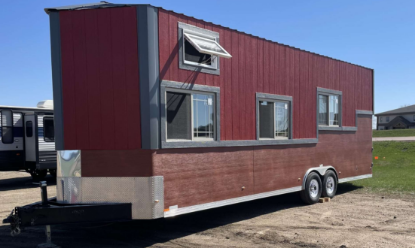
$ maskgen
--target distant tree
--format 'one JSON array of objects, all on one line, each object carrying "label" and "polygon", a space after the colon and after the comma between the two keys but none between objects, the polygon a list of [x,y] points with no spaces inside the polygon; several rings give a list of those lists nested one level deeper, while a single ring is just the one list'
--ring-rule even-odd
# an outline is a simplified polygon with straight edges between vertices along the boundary
[{"label": "distant tree", "polygon": [[411,105],[409,104],[404,104],[400,106],[401,108],[406,107]]}]

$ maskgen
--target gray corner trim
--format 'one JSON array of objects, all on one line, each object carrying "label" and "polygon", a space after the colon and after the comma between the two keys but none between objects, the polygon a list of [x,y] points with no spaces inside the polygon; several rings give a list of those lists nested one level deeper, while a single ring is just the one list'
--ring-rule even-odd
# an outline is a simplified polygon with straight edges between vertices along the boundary
[{"label": "gray corner trim", "polygon": [[160,95],[159,72],[159,56],[158,33],[158,9],[148,5],[140,5],[136,7],[137,9],[137,22],[138,44],[140,97],[141,123],[142,149],[158,149],[160,146],[160,138],[159,129],[160,124],[159,99]]},{"label": "gray corner trim", "polygon": [[195,72],[199,72],[216,75],[220,75],[220,57],[217,57],[216,60],[217,65],[217,69],[211,69],[195,65],[193,65],[185,64],[184,62],[183,53],[184,55],[183,46],[184,42],[183,37],[183,30],[188,30],[199,33],[204,34],[215,37],[217,42],[219,43],[219,33],[209,30],[201,28],[195,26],[180,22],[178,22],[178,35],[179,57],[179,68],[182,69],[189,70]]},{"label": "gray corner trim", "polygon": [[227,147],[250,146],[256,146],[279,145],[291,145],[310,144],[314,144],[318,143],[318,139],[283,139],[279,140],[250,140],[228,141],[215,141],[197,142],[193,141],[173,142],[162,142],[162,148],[196,148],[217,147]]},{"label": "gray corner trim", "polygon": [[256,95],[256,139],[259,140],[259,100],[281,101],[286,101],[289,103],[290,113],[290,120],[289,139],[292,139],[293,135],[292,133],[293,131],[293,120],[292,122],[293,116],[293,105],[292,96],[278,95],[273,94],[261,93],[257,92]]},{"label": "gray corner trim", "polygon": [[318,93],[322,94],[333,95],[342,95],[342,91],[335,90],[329,89],[318,87],[317,88]]},{"label": "gray corner trim", "polygon": [[372,108],[374,114],[375,111],[375,73],[373,68],[372,70]]},{"label": "gray corner trim", "polygon": [[55,144],[56,150],[64,150],[64,133],[63,108],[62,85],[62,76],[61,53],[60,23],[59,12],[52,12],[49,14],[50,24],[50,37],[51,51],[52,73],[53,96],[54,104],[54,118],[55,140]]},{"label": "gray corner trim", "polygon": [[[169,145],[176,143],[180,144],[187,143],[192,143],[184,147],[204,147],[203,144],[206,143],[215,143],[220,141],[220,136],[221,132],[220,127],[220,98],[220,88],[218,87],[201,85],[185,83],[163,80],[162,80],[160,84],[160,98],[161,128],[161,148],[170,148]],[[216,141],[204,142],[193,141],[175,142],[166,142],[167,138],[167,134],[166,115],[166,92],[169,88],[172,89],[177,89],[192,92],[203,92],[214,93],[215,97],[215,111],[216,113],[215,120],[216,134],[215,132]]]}]

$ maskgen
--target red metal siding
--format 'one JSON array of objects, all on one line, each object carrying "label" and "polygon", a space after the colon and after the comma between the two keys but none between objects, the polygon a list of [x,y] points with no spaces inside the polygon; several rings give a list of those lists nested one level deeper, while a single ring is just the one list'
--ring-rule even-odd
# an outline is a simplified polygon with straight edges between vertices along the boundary
[{"label": "red metal siding", "polygon": [[[355,126],[355,118],[356,110],[372,110],[372,70],[269,41],[189,17],[160,9],[159,16],[160,78],[166,80],[216,86],[221,87],[221,140],[252,140],[256,139],[255,128],[255,93],[259,92],[293,96],[293,138],[316,138],[316,86],[336,90],[343,91],[343,126]],[[179,21],[218,32],[220,36],[220,44],[234,56],[230,59],[220,59],[221,71],[219,76],[179,69],[178,62],[178,48],[177,31]]]},{"label": "red metal siding", "polygon": [[62,63],[62,85],[64,121],[64,146],[65,150],[74,149],[88,150],[93,149],[141,149],[139,86],[136,7],[130,7],[119,8],[97,9],[60,12],[61,43]]}]

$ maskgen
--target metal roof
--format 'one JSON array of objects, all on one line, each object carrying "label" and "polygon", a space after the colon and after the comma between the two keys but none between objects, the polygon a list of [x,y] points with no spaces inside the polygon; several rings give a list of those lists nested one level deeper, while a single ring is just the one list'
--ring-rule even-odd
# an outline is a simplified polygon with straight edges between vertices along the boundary
[{"label": "metal roof", "polygon": [[58,7],[53,7],[44,9],[47,14],[54,11],[73,10],[93,9],[102,8],[120,7],[135,6],[141,6],[145,5],[161,9],[191,18],[224,28],[242,33],[250,36],[268,41],[274,43],[294,49],[309,53],[316,55],[334,60],[367,69],[372,70],[373,69],[359,65],[337,59],[323,55],[287,45],[261,37],[246,33],[235,29],[210,22],[190,16],[188,16],[182,13],[178,13],[171,10],[167,10],[161,7],[154,6],[150,4],[115,4],[104,1],[100,1],[102,2],[95,3],[75,5]]},{"label": "metal roof", "polygon": [[46,112],[53,111],[53,109],[47,108],[28,107],[16,106],[12,106],[0,105],[0,110],[3,109],[9,109],[25,111],[31,111],[42,112]]},{"label": "metal roof", "polygon": [[400,114],[407,114],[414,113],[415,115],[415,104],[413,105],[412,105],[396,109],[388,111],[375,114],[375,116],[383,115]]}]

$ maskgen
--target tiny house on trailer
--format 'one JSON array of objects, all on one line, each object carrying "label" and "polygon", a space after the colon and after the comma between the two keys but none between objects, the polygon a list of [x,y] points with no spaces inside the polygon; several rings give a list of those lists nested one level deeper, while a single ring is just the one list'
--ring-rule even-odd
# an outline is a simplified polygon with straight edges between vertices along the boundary
[{"label": "tiny house on trailer", "polygon": [[53,104],[52,100],[40,101],[36,108],[26,107],[0,106],[0,171],[14,171],[25,170],[30,173],[34,180],[39,180],[44,178],[49,170],[52,175],[56,176],[56,155],[54,139],[54,127]]},{"label": "tiny house on trailer", "polygon": [[[45,9],[50,18],[56,141],[58,153],[57,198],[53,208],[32,207],[27,216],[19,209],[19,218],[31,219],[37,213],[33,208],[48,212],[62,206],[83,209],[84,216],[75,216],[69,211],[57,219],[49,218],[38,219],[34,225],[81,221],[91,220],[120,217],[114,209],[120,207],[129,209],[126,219],[150,219],[163,218],[293,192],[300,192],[305,203],[316,203],[321,196],[334,197],[338,183],[372,177],[372,158],[373,70],[271,41],[208,22],[149,5],[104,3]],[[91,209],[109,204],[113,210],[102,210],[100,218]]]}]

